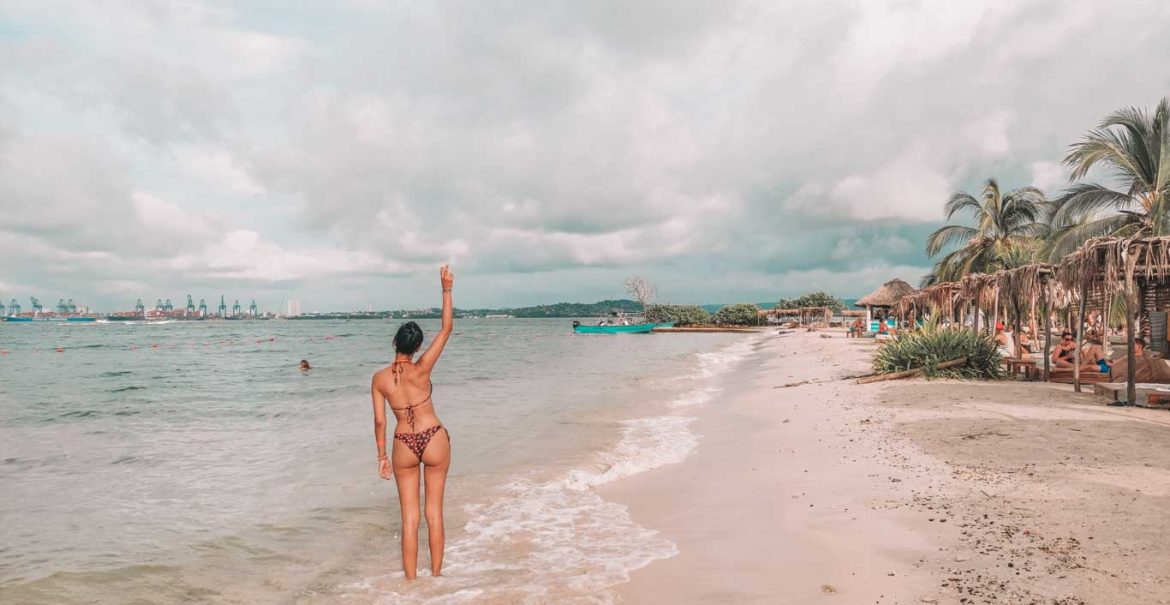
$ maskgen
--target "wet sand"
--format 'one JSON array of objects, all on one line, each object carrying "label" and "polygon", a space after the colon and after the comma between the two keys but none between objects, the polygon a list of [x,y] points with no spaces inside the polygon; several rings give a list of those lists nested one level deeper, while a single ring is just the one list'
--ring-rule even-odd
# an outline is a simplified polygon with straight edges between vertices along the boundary
[{"label": "wet sand", "polygon": [[600,488],[603,497],[629,505],[633,519],[678,544],[679,555],[635,571],[618,593],[625,603],[934,603],[1137,604],[1170,602],[1170,412],[1107,407],[1088,394],[1073,394],[1069,386],[1011,382],[906,381],[859,385],[841,378],[867,372],[873,341],[849,340],[838,332],[799,332],[765,340],[719,399],[691,412],[700,441],[697,451],[683,462]]}]

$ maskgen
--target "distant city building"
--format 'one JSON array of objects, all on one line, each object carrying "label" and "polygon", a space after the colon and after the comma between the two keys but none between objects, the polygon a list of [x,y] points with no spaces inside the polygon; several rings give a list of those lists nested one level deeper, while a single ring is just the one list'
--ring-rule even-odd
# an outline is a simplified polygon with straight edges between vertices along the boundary
[{"label": "distant city building", "polygon": [[301,304],[299,300],[293,299],[289,299],[287,303],[287,311],[286,315],[292,317],[301,315]]}]

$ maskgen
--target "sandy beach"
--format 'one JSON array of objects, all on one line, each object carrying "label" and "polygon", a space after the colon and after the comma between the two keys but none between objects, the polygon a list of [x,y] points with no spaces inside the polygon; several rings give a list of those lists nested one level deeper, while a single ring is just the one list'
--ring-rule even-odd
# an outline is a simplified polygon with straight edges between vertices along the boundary
[{"label": "sandy beach", "polygon": [[720,398],[690,413],[700,444],[687,460],[599,488],[603,496],[629,506],[633,520],[677,543],[680,554],[637,570],[618,592],[625,603],[939,603],[1132,604],[1170,603],[1170,515],[1170,413],[1107,406],[1089,394],[1074,394],[1068,385],[1011,382],[907,381],[859,385],[845,377],[867,373],[873,340],[850,340],[837,331],[791,333],[763,339]]}]

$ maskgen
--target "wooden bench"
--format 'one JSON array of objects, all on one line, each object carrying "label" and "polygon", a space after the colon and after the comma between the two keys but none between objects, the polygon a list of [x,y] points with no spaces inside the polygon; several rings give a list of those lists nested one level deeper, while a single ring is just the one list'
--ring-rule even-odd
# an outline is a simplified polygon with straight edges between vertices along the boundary
[{"label": "wooden bench", "polygon": [[1010,374],[1016,374],[1023,373],[1025,380],[1036,380],[1039,376],[1039,372],[1036,361],[1032,359],[1012,358],[1004,358],[1003,362]]}]

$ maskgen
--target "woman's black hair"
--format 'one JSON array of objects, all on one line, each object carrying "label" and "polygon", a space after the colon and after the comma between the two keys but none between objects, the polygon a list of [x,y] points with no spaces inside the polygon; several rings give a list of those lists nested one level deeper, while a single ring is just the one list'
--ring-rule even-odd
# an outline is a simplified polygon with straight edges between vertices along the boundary
[{"label": "woman's black hair", "polygon": [[423,332],[416,322],[410,321],[400,326],[393,340],[393,344],[396,352],[408,355],[412,355],[419,349],[423,342]]}]

